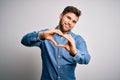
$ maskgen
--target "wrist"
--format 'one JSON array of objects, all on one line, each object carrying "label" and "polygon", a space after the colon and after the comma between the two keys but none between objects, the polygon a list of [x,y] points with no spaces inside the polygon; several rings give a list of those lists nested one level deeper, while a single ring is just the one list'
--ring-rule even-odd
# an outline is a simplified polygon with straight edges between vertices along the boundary
[{"label": "wrist", "polygon": [[74,56],[77,54],[77,50],[75,48],[73,51],[72,49],[71,55]]},{"label": "wrist", "polygon": [[40,39],[43,40],[44,40],[44,32],[40,32],[39,35]]}]

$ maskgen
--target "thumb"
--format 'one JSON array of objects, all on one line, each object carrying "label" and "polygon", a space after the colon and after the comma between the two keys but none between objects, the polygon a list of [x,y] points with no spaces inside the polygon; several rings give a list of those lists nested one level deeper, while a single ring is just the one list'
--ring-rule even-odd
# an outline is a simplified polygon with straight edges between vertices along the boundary
[{"label": "thumb", "polygon": [[57,47],[61,48],[65,48],[65,44],[57,44]]},{"label": "thumb", "polygon": [[53,39],[49,40],[56,46],[57,46],[57,44],[55,40]]}]

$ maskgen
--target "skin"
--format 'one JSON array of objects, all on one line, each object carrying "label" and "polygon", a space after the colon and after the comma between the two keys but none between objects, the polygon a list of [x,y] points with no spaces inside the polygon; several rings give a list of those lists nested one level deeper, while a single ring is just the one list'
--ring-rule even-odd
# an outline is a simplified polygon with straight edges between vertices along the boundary
[{"label": "skin", "polygon": [[78,17],[73,13],[70,12],[64,15],[62,13],[59,18],[60,18],[59,28],[64,34],[71,30],[75,25],[77,23],[78,19]]},{"label": "skin", "polygon": [[[58,29],[50,29],[44,32],[40,33],[40,38],[42,39],[46,39],[52,41],[56,47],[62,47],[66,49],[66,50],[70,52],[71,55],[75,56],[77,52],[77,50],[75,46],[75,42],[71,35],[67,34],[67,32],[74,28],[74,27],[77,22],[79,18],[80,17],[78,17],[73,13],[69,12],[65,14],[63,15],[64,14],[60,14],[59,18],[60,20],[59,24]],[[58,34],[63,37],[67,39],[69,41],[65,44],[57,44],[54,39],[53,36],[54,34]]]}]

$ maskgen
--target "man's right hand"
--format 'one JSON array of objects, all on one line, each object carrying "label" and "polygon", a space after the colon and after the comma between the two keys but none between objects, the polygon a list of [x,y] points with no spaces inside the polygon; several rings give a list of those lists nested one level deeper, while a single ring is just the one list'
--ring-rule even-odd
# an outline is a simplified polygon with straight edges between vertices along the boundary
[{"label": "man's right hand", "polygon": [[40,36],[40,38],[44,40],[44,39],[52,41],[56,47],[58,45],[54,39],[53,35],[56,34],[60,35],[61,37],[63,34],[60,30],[56,29],[49,29],[49,30],[42,32],[41,32],[39,36]]}]

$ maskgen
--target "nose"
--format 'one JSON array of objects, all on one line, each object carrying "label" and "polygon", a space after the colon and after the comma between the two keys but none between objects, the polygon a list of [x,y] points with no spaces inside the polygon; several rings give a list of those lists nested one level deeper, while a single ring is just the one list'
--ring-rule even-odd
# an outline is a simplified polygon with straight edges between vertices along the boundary
[{"label": "nose", "polygon": [[72,24],[72,20],[69,20],[68,23],[70,26]]}]

